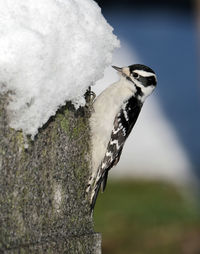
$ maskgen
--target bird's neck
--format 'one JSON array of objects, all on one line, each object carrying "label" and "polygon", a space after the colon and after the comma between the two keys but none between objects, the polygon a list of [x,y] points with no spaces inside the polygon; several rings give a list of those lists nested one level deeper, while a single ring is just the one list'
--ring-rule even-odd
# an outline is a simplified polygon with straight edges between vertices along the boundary
[{"label": "bird's neck", "polygon": [[153,86],[148,86],[146,87],[142,85],[141,84],[141,83],[136,81],[134,82],[130,79],[127,77],[122,77],[123,82],[125,82],[129,83],[132,88],[131,87],[133,94],[133,96],[137,98],[141,103],[144,103],[145,99],[152,93],[155,87],[152,85]]},{"label": "bird's neck", "polygon": [[141,86],[135,85],[137,91],[135,96],[136,96],[138,100],[140,100],[143,104],[144,102],[148,96],[152,93],[155,87],[154,86],[150,86],[144,87],[146,86]]}]

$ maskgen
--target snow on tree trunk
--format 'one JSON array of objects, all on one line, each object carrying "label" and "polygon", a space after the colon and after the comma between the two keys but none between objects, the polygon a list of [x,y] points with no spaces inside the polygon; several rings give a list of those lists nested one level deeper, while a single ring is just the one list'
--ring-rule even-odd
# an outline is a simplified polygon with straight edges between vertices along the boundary
[{"label": "snow on tree trunk", "polygon": [[[25,140],[22,132],[11,129],[8,124],[8,117],[6,109],[8,104],[8,95],[1,95],[0,98],[0,253],[71,253],[101,253],[101,238],[99,234],[94,233],[92,218],[89,211],[89,202],[85,192],[90,168],[90,134],[87,114],[84,108],[75,110],[72,104],[68,103],[64,106],[40,129],[38,134],[33,141],[31,139]],[[28,148],[26,148],[26,142],[28,142]]]},{"label": "snow on tree trunk", "polygon": [[71,101],[77,106],[84,106],[84,101],[83,96],[90,85],[93,84],[102,77],[105,67],[111,64],[113,50],[119,46],[119,42],[113,33],[113,29],[106,21],[101,13],[100,7],[92,0],[7,0],[5,1],[0,1],[0,93],[12,91],[11,99],[8,105],[9,119],[9,125],[16,130],[23,130],[23,134],[34,136],[38,133],[38,128],[42,127],[61,105],[64,105],[66,101]]}]

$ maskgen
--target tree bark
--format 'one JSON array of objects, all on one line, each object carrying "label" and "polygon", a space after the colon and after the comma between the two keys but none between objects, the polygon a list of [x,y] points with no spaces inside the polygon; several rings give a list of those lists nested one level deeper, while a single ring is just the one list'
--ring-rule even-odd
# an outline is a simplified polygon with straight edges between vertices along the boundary
[{"label": "tree bark", "polygon": [[[58,254],[67,253],[71,254],[78,253],[101,253],[101,238],[99,234],[94,233],[92,217],[90,215],[88,198],[85,191],[90,170],[90,135],[88,118],[83,107],[76,111],[70,103],[68,103],[58,111],[39,132],[33,141],[24,139],[22,132],[11,129],[8,124],[8,115],[6,109],[8,102],[8,96],[0,95],[0,253],[60,253]],[[28,142],[28,148],[26,148],[26,142]]]}]

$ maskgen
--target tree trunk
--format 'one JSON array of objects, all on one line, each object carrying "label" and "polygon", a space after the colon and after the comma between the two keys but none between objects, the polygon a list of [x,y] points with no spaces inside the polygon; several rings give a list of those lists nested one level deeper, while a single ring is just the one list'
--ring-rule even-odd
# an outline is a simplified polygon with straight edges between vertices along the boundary
[{"label": "tree trunk", "polygon": [[[58,254],[67,253],[71,254],[76,253],[101,253],[101,238],[99,234],[94,233],[92,217],[90,215],[88,198],[85,192],[90,169],[90,136],[88,118],[83,107],[76,111],[70,103],[68,103],[58,111],[39,132],[33,142],[29,139],[25,142],[22,132],[11,129],[8,125],[8,116],[6,111],[6,107],[8,103],[8,96],[2,95],[0,97],[0,253],[60,253]],[[26,148],[26,142],[28,142],[28,148]]]}]

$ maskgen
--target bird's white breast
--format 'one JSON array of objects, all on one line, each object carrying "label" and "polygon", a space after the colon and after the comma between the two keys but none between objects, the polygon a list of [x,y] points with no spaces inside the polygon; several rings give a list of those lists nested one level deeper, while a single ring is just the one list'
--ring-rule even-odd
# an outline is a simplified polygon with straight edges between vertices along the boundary
[{"label": "bird's white breast", "polygon": [[120,110],[123,105],[124,101],[125,101],[135,94],[136,90],[134,86],[131,82],[127,82],[123,76],[119,81],[113,84],[102,92],[95,101],[93,105],[94,111],[91,117],[90,122],[92,137],[91,135],[92,147],[92,157],[93,177],[96,173],[97,169],[105,155],[107,148],[108,143],[110,139],[113,128],[113,124],[115,117]]}]

